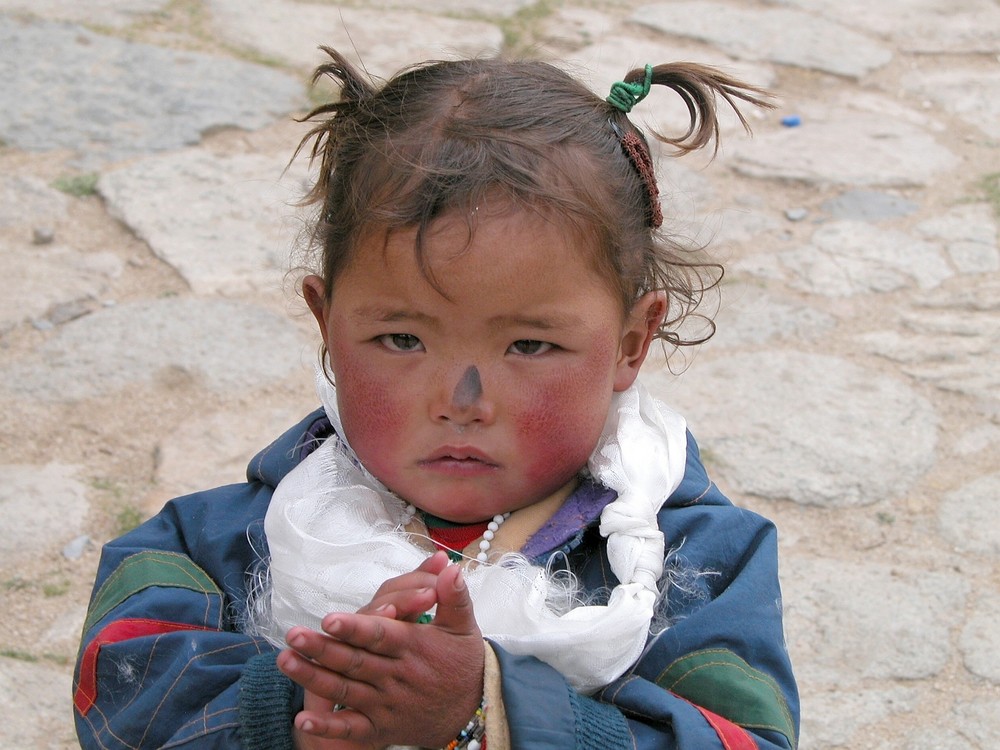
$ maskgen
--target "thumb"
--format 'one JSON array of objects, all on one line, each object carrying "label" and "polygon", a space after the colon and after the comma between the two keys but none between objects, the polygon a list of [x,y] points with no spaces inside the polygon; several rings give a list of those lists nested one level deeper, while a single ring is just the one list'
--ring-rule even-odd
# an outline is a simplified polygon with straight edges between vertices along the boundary
[{"label": "thumb", "polygon": [[463,575],[462,566],[452,564],[445,568],[437,577],[436,590],[438,599],[436,613],[433,624],[457,635],[479,635],[479,629],[475,619],[473,604]]}]

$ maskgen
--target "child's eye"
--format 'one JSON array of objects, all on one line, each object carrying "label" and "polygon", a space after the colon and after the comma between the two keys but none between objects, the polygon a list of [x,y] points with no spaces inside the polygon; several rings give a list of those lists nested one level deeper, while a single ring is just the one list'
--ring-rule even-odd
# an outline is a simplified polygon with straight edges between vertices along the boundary
[{"label": "child's eye", "polygon": [[513,353],[528,356],[544,354],[553,348],[552,344],[542,341],[525,339],[516,341],[510,346],[509,351]]},{"label": "child's eye", "polygon": [[389,350],[400,352],[409,352],[422,350],[423,346],[419,338],[410,334],[402,333],[395,333],[391,334],[386,334],[378,337],[378,341]]}]

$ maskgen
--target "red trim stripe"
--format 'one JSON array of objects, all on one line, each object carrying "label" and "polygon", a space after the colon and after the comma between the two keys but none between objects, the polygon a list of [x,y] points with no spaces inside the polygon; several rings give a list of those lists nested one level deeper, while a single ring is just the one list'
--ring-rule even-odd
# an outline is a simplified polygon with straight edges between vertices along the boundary
[{"label": "red trim stripe", "polygon": [[74,704],[77,710],[82,716],[86,716],[97,700],[97,659],[102,646],[136,638],[187,630],[213,630],[213,628],[198,626],[189,624],[147,619],[127,618],[110,623],[100,631],[88,645],[83,654],[80,663],[80,676],[78,685],[74,695]]},{"label": "red trim stripe", "polygon": [[759,746],[754,739],[745,729],[723,717],[676,694],[672,694],[691,705],[699,711],[716,733],[722,745],[725,750],[759,750]]}]

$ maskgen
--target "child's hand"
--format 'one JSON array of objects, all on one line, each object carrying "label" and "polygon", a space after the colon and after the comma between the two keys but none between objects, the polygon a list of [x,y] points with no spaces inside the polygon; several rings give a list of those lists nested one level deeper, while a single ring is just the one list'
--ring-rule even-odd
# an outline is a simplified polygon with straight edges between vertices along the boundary
[{"label": "child's hand", "polygon": [[[295,719],[296,734],[310,736],[302,746],[337,748],[380,747],[391,744],[410,744],[439,748],[454,738],[474,713],[481,699],[485,646],[473,614],[472,603],[458,566],[447,566],[436,576],[434,590],[438,613],[431,624],[418,624],[370,614],[328,614],[322,626],[327,635],[296,627],[287,635],[291,649],[280,654],[278,664],[284,673],[306,689],[307,706]],[[388,582],[374,598],[401,612],[415,611],[416,590]],[[306,743],[320,738],[350,741],[346,744]],[[393,581],[430,572],[419,570]],[[334,705],[350,707],[333,712]]]}]

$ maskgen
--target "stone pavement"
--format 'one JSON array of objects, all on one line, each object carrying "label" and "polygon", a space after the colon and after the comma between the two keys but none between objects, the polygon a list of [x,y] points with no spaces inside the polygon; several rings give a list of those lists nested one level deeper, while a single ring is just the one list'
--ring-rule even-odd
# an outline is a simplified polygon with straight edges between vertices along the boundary
[{"label": "stone pavement", "polygon": [[[309,177],[303,164],[285,165],[304,128],[290,119],[311,105],[306,83],[320,43],[352,51],[376,75],[431,56],[509,52],[564,59],[602,92],[631,66],[684,58],[717,63],[779,94],[779,111],[751,114],[757,138],[748,141],[730,116],[723,122],[724,147],[716,161],[662,159],[660,169],[672,230],[710,246],[729,266],[714,341],[645,374],[648,384],[687,415],[717,480],[738,501],[773,518],[779,525],[788,640],[804,698],[801,748],[992,749],[1000,746],[1000,249],[1000,4],[994,0],[669,0],[640,7],[615,0],[380,0],[344,4],[286,0],[0,0],[0,411],[0,602],[5,624],[0,642],[0,748],[74,747],[69,697],[71,666],[101,543],[138,522],[172,495],[241,478],[246,459],[313,404],[309,374],[317,343],[294,288],[303,220],[291,204]],[[636,108],[636,120],[669,130],[677,105],[662,91]]]}]

